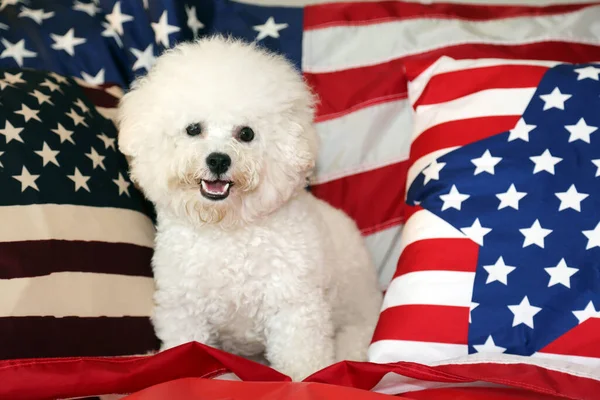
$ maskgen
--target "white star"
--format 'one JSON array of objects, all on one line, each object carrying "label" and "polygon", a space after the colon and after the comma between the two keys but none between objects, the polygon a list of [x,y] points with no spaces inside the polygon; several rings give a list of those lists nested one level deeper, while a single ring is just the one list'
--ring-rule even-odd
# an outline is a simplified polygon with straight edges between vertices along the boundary
[{"label": "white star", "polygon": [[547,148],[541,155],[537,156],[529,157],[535,164],[534,171],[533,169],[533,174],[535,174],[542,171],[546,171],[553,175],[554,175],[555,171],[555,165],[562,161],[562,158],[552,156],[552,155]]},{"label": "white star", "polygon": [[50,100],[50,96],[47,95],[41,92],[36,89],[33,93],[30,93],[30,96],[32,96],[36,98],[37,99],[40,106],[44,103],[48,103],[51,105],[53,105],[52,101]]},{"label": "white star", "polygon": [[595,160],[591,160],[593,164],[597,167],[597,170],[595,176],[596,177],[600,176],[600,159],[593,159]]},{"label": "white star", "polygon": [[528,246],[534,244],[540,247],[540,248],[544,248],[544,241],[545,237],[549,235],[553,230],[542,228],[537,218],[530,228],[518,229],[525,238],[523,244],[523,248]]},{"label": "white star", "polygon": [[586,246],[586,250],[588,250],[595,247],[600,247],[600,221],[593,230],[589,230],[583,231],[581,232],[588,238],[588,242]]},{"label": "white star", "polygon": [[104,167],[103,161],[106,157],[101,155],[92,147],[91,148],[90,153],[86,153],[86,155],[93,163],[93,169],[96,169],[99,165],[102,169],[106,170],[105,165]]},{"label": "white star", "polygon": [[36,52],[30,51],[25,48],[25,38],[13,44],[4,38],[1,38],[0,41],[3,44],[5,48],[0,54],[0,58],[12,57],[21,68],[25,58],[32,58],[38,55]]},{"label": "white star", "polygon": [[40,175],[31,175],[25,166],[23,165],[21,175],[17,175],[11,176],[15,179],[21,182],[21,191],[23,192],[30,187],[35,190],[40,191],[35,181],[39,178]]},{"label": "white star", "polygon": [[26,82],[22,77],[22,72],[16,73],[18,74],[13,74],[6,72],[4,74],[4,80],[9,83],[9,84],[14,85],[21,83],[26,83]]},{"label": "white star", "polygon": [[[0,162],[0,168],[3,168],[4,167],[1,161]],[[0,151],[0,155],[1,157],[4,153],[5,152]]]},{"label": "white star", "polygon": [[578,320],[580,324],[584,322],[590,318],[600,318],[600,311],[596,310],[594,305],[592,301],[590,301],[587,305],[584,310],[574,311],[573,312],[573,313]]},{"label": "white star", "polygon": [[279,31],[284,29],[288,27],[288,23],[283,23],[277,24],[272,16],[267,19],[267,20],[264,24],[260,25],[253,26],[253,29],[258,32],[259,32],[256,38],[257,42],[267,37],[278,38],[280,37]]},{"label": "white star", "polygon": [[126,194],[129,198],[130,196],[128,189],[129,190],[130,183],[125,180],[121,174],[120,172],[117,179],[113,179],[113,181],[118,187],[119,191],[119,195]]},{"label": "white star", "polygon": [[30,9],[22,5],[22,9],[18,16],[21,17],[28,17],[30,18],[40,25],[42,24],[44,20],[51,18],[55,15],[54,11],[46,12],[42,9]]},{"label": "white star", "polygon": [[471,302],[470,301],[469,314],[469,323],[473,322],[472,321],[472,315],[471,315],[473,310],[477,308],[479,305],[479,303]]},{"label": "white star", "polygon": [[486,341],[483,345],[473,345],[474,349],[479,353],[504,353],[507,349],[496,345],[491,335],[489,335]]},{"label": "white star", "polygon": [[520,139],[526,142],[529,142],[529,133],[537,127],[536,125],[529,125],[525,122],[523,118],[520,118],[516,126],[510,132],[508,139],[509,142],[518,139]]},{"label": "white star", "polygon": [[498,208],[498,210],[502,209],[506,207],[510,207],[516,210],[520,209],[519,208],[519,201],[528,194],[525,192],[518,192],[512,183],[507,192],[496,194],[496,196],[500,201]]},{"label": "white star", "polygon": [[72,108],[71,108],[69,113],[65,114],[72,119],[75,126],[77,126],[80,124],[87,127],[88,126],[86,122],[84,121],[85,117],[80,115]]},{"label": "white star", "polygon": [[13,87],[15,86],[9,83],[3,79],[1,80],[0,81],[0,90],[4,90],[5,88],[9,86]]},{"label": "white star", "polygon": [[119,35],[114,28],[108,22],[104,21],[102,23],[101,21],[101,26],[105,28],[104,30],[101,34],[101,36],[106,37],[112,37],[116,42],[119,47],[123,47],[123,44],[121,39]]},{"label": "white star", "polygon": [[110,138],[106,135],[103,133],[99,135],[97,135],[98,138],[102,140],[105,146],[105,149],[111,148],[114,150],[116,150],[115,145],[115,140],[114,138]]},{"label": "white star", "polygon": [[53,82],[46,78],[40,85],[41,86],[46,87],[50,89],[50,92],[58,91],[62,93],[62,90],[61,90],[59,85],[54,82]]},{"label": "white star", "polygon": [[545,102],[543,109],[544,111],[553,108],[557,108],[561,110],[565,109],[564,103],[573,96],[569,94],[563,94],[558,87],[555,87],[550,94],[542,95],[538,96]]},{"label": "white star", "polygon": [[478,218],[474,220],[473,226],[461,228],[461,231],[473,241],[483,247],[484,236],[491,232],[491,228],[482,227],[480,222]]},{"label": "white star", "polygon": [[510,310],[514,315],[512,326],[514,327],[522,323],[533,329],[534,327],[534,322],[533,320],[534,316],[542,310],[542,308],[531,305],[529,301],[527,296],[525,296],[520,304],[508,306]]},{"label": "white star", "polygon": [[450,208],[454,208],[461,211],[461,206],[462,202],[468,199],[471,195],[462,194],[458,191],[455,185],[452,185],[451,189],[449,193],[444,195],[440,195],[440,199],[443,201],[442,210],[443,211]]},{"label": "white star", "polygon": [[143,5],[144,9],[147,9],[145,10],[149,9],[149,7],[148,0],[141,0],[143,1]]},{"label": "white star", "polygon": [[123,14],[121,11],[121,2],[117,1],[114,6],[111,13],[106,15],[106,19],[110,25],[111,28],[118,34],[122,36],[124,34],[123,23],[131,21],[134,19],[131,15]]},{"label": "white star", "polygon": [[590,79],[598,81],[599,79],[600,72],[600,68],[597,68],[593,66],[589,66],[581,68],[580,68],[573,70],[578,74],[577,81],[589,78]]},{"label": "white star", "polygon": [[53,77],[57,83],[62,84],[69,84],[69,82],[67,78],[54,72],[50,72],[49,75]]},{"label": "white star", "polygon": [[486,150],[481,157],[470,160],[476,167],[475,172],[474,170],[474,175],[477,175],[483,172],[486,172],[492,175],[496,174],[495,173],[495,166],[503,159],[499,157],[493,157],[488,149]]},{"label": "white star", "polygon": [[172,33],[179,32],[180,28],[176,26],[168,25],[168,14],[166,10],[161,14],[161,16],[158,23],[151,23],[152,28],[155,34],[155,41],[165,47],[169,47],[169,35]]},{"label": "white star", "polygon": [[192,31],[195,39],[199,35],[199,31],[204,28],[204,24],[198,20],[196,12],[196,7],[194,6],[188,7],[186,4],[185,9],[187,16],[187,25]]},{"label": "white star", "polygon": [[592,126],[587,125],[584,118],[580,118],[575,125],[568,125],[564,127],[570,132],[569,143],[577,140],[581,140],[587,143],[590,143],[590,134],[598,130],[598,127]]},{"label": "white star", "polygon": [[75,144],[74,140],[73,140],[72,136],[74,132],[66,129],[59,123],[56,129],[54,129],[50,130],[58,135],[60,139],[60,143],[67,141],[72,142],[70,143]]},{"label": "white star", "polygon": [[23,116],[25,120],[27,123],[30,119],[34,119],[40,122],[41,122],[41,120],[37,114],[39,113],[39,110],[35,110],[31,109],[26,105],[23,102],[21,110],[17,111],[15,111],[15,114],[18,114]]},{"label": "white star", "polygon": [[35,153],[42,157],[43,166],[45,166],[49,163],[52,163],[56,165],[56,166],[60,166],[56,158],[60,151],[56,151],[52,150],[46,142],[45,143],[44,141],[42,150],[35,151]]},{"label": "white star", "polygon": [[78,98],[74,105],[80,108],[80,109],[83,113],[87,113],[89,112],[89,108],[86,105],[81,98]]},{"label": "white star", "polygon": [[15,127],[7,120],[6,119],[5,125],[3,129],[0,129],[0,134],[4,135],[6,140],[6,143],[10,143],[13,140],[23,143],[24,143],[23,139],[20,137],[20,133],[22,132],[24,128],[21,128]]},{"label": "white star", "polygon": [[568,267],[563,257],[557,266],[553,267],[545,268],[545,270],[550,276],[548,287],[553,286],[557,284],[561,284],[570,289],[570,277],[579,271],[577,268]]},{"label": "white star", "polygon": [[5,23],[0,23],[0,29],[7,30],[8,30],[8,25],[4,24]]},{"label": "white star", "polygon": [[70,28],[64,35],[59,35],[51,33],[50,35],[52,39],[55,43],[50,46],[56,50],[63,50],[69,54],[69,55],[74,56],[75,51],[74,48],[75,46],[83,44],[87,42],[87,39],[83,38],[78,38],[74,36],[74,28]]},{"label": "white star", "polygon": [[4,10],[8,5],[16,5],[24,0],[2,0],[0,4],[0,11]]},{"label": "white star", "polygon": [[73,6],[73,9],[77,11],[81,11],[87,13],[89,16],[94,17],[97,13],[101,11],[102,10],[93,3],[83,3],[77,0],[76,0]]},{"label": "white star", "polygon": [[503,257],[499,257],[494,265],[488,265],[482,267],[489,273],[485,284],[488,284],[497,281],[507,286],[507,278],[510,273],[516,269],[516,267],[506,265],[503,259]]},{"label": "white star", "polygon": [[133,48],[130,49],[136,58],[136,60],[132,68],[134,71],[143,68],[147,71],[149,71],[151,67],[154,63],[156,59],[154,55],[153,44],[149,44],[145,50],[143,51]]},{"label": "white star", "polygon": [[68,175],[68,178],[72,180],[75,184],[75,189],[76,193],[79,189],[84,189],[89,192],[90,192],[90,190],[87,184],[87,182],[90,178],[90,176],[85,176],[81,174],[77,167],[76,167],[73,175]]},{"label": "white star", "polygon": [[105,83],[105,71],[103,67],[102,69],[100,69],[96,75],[91,75],[87,73],[82,71],[81,75],[85,82],[92,85],[101,85]]},{"label": "white star", "polygon": [[438,164],[437,159],[431,162],[427,168],[423,169],[422,174],[423,172],[424,178],[424,185],[428,183],[431,180],[439,180],[439,173],[443,168],[446,164],[447,163],[439,163]]},{"label": "white star", "polygon": [[579,212],[581,211],[581,202],[590,195],[589,194],[581,193],[577,191],[576,187],[572,184],[566,192],[560,192],[555,194],[561,201],[559,208],[559,212],[560,211],[571,208]]}]

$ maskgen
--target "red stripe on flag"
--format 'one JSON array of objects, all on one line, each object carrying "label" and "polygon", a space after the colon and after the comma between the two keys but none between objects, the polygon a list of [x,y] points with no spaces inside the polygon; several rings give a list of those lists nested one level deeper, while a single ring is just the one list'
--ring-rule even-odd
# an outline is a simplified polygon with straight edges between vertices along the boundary
[{"label": "red stripe on flag", "polygon": [[598,338],[600,331],[600,318],[590,318],[559,337],[554,341],[539,351],[542,353],[547,353],[569,355],[588,357],[600,358],[600,346],[598,346]]},{"label": "red stripe on flag", "polygon": [[496,116],[492,117],[485,117],[465,119],[443,123],[435,126],[427,130],[418,136],[413,142],[411,146],[410,156],[411,164],[420,158],[434,151],[446,148],[466,145],[512,129],[516,126],[520,116]]},{"label": "red stripe on flag", "polygon": [[119,101],[119,99],[106,92],[104,88],[100,87],[96,88],[81,86],[81,88],[89,99],[94,105],[98,107],[111,108],[117,108]]},{"label": "red stripe on flag", "polygon": [[512,45],[473,44],[449,46],[407,57],[405,72],[409,81],[413,80],[438,59],[443,56],[447,56],[456,59],[502,58],[516,60],[530,60],[553,61],[571,63],[586,63],[600,61],[600,46],[562,41],[545,41],[530,44]]},{"label": "red stripe on flag", "polygon": [[373,336],[372,342],[384,340],[400,340],[452,344],[467,344],[469,323],[468,324],[470,308],[464,307],[429,305],[403,305],[386,309],[380,315],[380,319]]},{"label": "red stripe on flag", "polygon": [[362,108],[385,102],[406,98],[407,94],[407,84],[403,68],[403,60],[399,59],[389,62],[366,67],[351,69],[329,73],[304,73],[305,78],[314,91],[319,94],[319,101],[316,111],[316,122],[339,117]]},{"label": "red stripe on flag", "polygon": [[403,251],[399,258],[397,268],[393,278],[412,272],[423,271],[432,271],[436,270],[445,271],[468,272],[475,272],[477,268],[479,245],[469,239],[447,238],[440,239],[430,239],[422,240],[409,244]]},{"label": "red stripe on flag", "polygon": [[304,24],[305,30],[337,26],[378,23],[410,19],[425,18],[448,19],[460,19],[474,21],[481,21],[520,17],[554,15],[576,11],[592,6],[593,4],[556,5],[543,7],[527,6],[475,5],[442,3],[422,4],[412,2],[392,1],[379,1],[377,2],[335,3],[309,6],[305,7]]},{"label": "red stripe on flag", "polygon": [[497,89],[536,88],[544,75],[548,71],[548,67],[525,65],[501,65],[490,67],[474,68],[454,71],[433,76],[429,81],[426,89],[413,105],[415,109],[420,105],[437,104],[457,99],[474,93],[482,89]]},{"label": "red stripe on flag", "polygon": [[56,272],[74,271],[78,272],[112,274],[152,277],[151,262],[153,250],[149,248],[123,243],[88,242],[80,241],[45,240],[37,241],[9,242],[0,242],[0,279],[6,279],[30,277],[47,275]]},{"label": "red stripe on flag", "polygon": [[600,60],[600,46],[596,46],[562,42],[544,42],[535,44],[507,46],[480,44],[459,45],[410,56],[371,66],[325,73],[303,73],[307,80],[319,97],[320,102],[317,106],[316,121],[322,121],[339,117],[372,105],[406,98],[406,77],[413,79],[439,58],[444,55],[457,59],[484,58],[529,59],[583,63]]},{"label": "red stripe on flag", "polygon": [[324,183],[311,186],[311,193],[335,207],[343,210],[356,222],[360,230],[366,235],[404,222],[404,202],[407,170],[408,165],[407,160],[399,163],[352,175]]},{"label": "red stripe on flag", "polygon": [[2,332],[2,344],[0,348],[0,360],[7,359],[44,357],[101,356],[143,354],[159,348],[159,342],[155,335],[149,317],[95,317],[91,318],[75,317],[0,317],[0,332]]}]

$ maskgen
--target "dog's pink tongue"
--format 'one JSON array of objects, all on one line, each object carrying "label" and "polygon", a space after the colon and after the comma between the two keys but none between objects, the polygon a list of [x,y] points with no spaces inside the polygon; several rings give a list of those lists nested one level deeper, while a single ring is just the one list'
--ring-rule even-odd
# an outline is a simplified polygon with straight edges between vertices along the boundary
[{"label": "dog's pink tongue", "polygon": [[229,184],[228,182],[220,181],[209,182],[205,181],[205,189],[212,193],[225,193]]}]

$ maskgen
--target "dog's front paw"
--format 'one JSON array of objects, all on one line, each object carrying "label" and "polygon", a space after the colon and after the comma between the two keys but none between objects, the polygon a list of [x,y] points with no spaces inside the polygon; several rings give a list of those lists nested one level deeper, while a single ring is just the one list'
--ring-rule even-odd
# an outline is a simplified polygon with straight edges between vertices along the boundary
[{"label": "dog's front paw", "polygon": [[308,350],[311,354],[292,354],[292,352],[288,353],[285,360],[279,359],[278,362],[272,362],[272,367],[282,373],[290,377],[294,381],[298,382],[303,380],[314,373],[334,363],[333,352],[329,355],[313,353],[312,351]]}]

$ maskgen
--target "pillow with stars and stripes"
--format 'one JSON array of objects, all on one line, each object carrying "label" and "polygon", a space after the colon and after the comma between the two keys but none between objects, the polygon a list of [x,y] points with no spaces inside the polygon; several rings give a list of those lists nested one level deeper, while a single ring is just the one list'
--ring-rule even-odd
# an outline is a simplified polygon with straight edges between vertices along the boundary
[{"label": "pillow with stars and stripes", "polygon": [[110,115],[122,93],[117,87],[91,85],[55,74],[27,69],[1,69],[0,75],[0,166],[0,359],[78,356],[102,356],[146,353],[159,347],[149,319],[152,306],[153,284],[151,262],[154,229],[152,209],[128,179],[126,159],[117,151],[116,130],[112,121],[101,114]]},{"label": "pillow with stars and stripes", "polygon": [[[514,360],[590,372],[600,367],[600,146],[600,64],[569,64],[547,61],[492,59],[455,59],[444,57],[405,64],[409,81],[409,100],[414,112],[413,144],[421,136],[426,136],[439,147],[419,158],[408,173],[406,201],[410,211],[403,235],[398,267],[385,295],[380,320],[369,351],[372,362],[412,361],[429,364],[451,359]],[[450,141],[463,144],[447,146]]]}]

